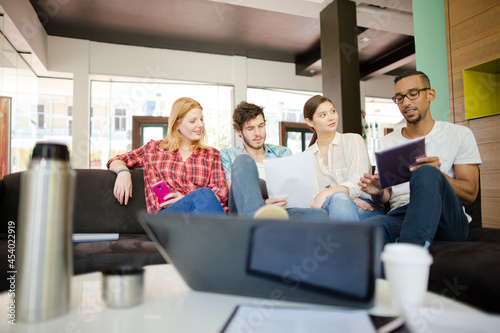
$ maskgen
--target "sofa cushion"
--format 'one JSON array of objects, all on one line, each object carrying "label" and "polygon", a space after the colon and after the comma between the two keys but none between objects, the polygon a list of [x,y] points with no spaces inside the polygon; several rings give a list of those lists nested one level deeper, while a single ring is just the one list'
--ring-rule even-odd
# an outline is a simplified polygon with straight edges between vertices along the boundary
[{"label": "sofa cushion", "polygon": [[76,169],[77,185],[75,203],[74,225],[73,232],[78,233],[118,233],[128,234],[145,233],[136,218],[137,211],[146,210],[146,205],[144,195],[144,183],[142,170],[131,170],[133,188],[132,195],[127,205],[121,205],[116,199],[113,194],[114,185],[116,178],[116,174],[108,170],[98,170]]},{"label": "sofa cushion", "polygon": [[468,240],[472,242],[496,242],[500,243],[500,229],[488,228],[471,228],[470,227]]},{"label": "sofa cushion", "polygon": [[156,264],[162,264],[166,262],[160,254],[153,243],[146,234],[138,234],[134,235],[126,234],[121,234],[118,241],[107,241],[91,242],[75,243],[73,247],[74,255],[74,270],[75,274],[79,274],[96,271],[101,271],[111,267],[123,265],[129,265],[141,267],[145,265]]},{"label": "sofa cushion", "polygon": [[17,224],[18,219],[17,218],[18,208],[19,204],[20,180],[21,173],[13,173],[4,176],[1,181],[2,185],[0,191],[0,234],[6,236],[8,227],[8,221],[13,221]]},{"label": "sofa cushion", "polygon": [[483,310],[491,312],[500,313],[500,285],[497,280],[500,275],[500,242],[435,242],[431,248],[431,253],[435,262],[431,266],[429,282],[429,290],[475,306]]}]

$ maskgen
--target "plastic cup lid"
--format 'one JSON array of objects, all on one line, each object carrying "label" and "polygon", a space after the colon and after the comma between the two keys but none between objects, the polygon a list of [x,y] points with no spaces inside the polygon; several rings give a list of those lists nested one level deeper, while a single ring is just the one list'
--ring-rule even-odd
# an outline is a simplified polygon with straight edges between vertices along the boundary
[{"label": "plastic cup lid", "polygon": [[403,243],[396,243],[392,244],[387,244],[384,249],[381,255],[381,260],[384,262],[391,262],[405,264],[431,264],[433,261],[432,255],[430,254],[428,250],[421,246],[413,244]]}]

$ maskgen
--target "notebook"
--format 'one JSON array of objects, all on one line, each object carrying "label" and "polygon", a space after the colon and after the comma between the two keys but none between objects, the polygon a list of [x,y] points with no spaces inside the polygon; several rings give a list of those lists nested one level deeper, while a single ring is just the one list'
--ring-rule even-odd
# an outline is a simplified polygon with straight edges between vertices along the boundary
[{"label": "notebook", "polygon": [[425,136],[406,143],[375,152],[375,156],[380,183],[382,189],[396,185],[401,184],[410,180],[411,173],[409,169],[416,163],[416,159],[419,157],[425,156]]},{"label": "notebook", "polygon": [[377,223],[358,223],[354,224],[286,221],[253,219],[234,216],[205,216],[181,214],[150,215],[142,211],[137,218],[168,263],[173,264],[187,284],[194,290],[284,300],[362,308],[370,308],[374,303],[375,281],[380,268],[379,257],[382,246],[382,234]]}]

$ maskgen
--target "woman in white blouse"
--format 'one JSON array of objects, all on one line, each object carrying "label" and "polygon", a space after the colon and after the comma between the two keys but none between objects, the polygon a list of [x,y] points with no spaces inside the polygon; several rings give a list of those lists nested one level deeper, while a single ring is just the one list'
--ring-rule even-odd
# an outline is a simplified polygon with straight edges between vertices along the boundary
[{"label": "woman in white blouse", "polygon": [[358,185],[360,177],[366,173],[370,173],[371,165],[365,143],[360,135],[352,133],[343,134],[336,132],[338,121],[338,114],[332,101],[325,97],[316,94],[305,103],[303,112],[306,123],[311,127],[314,133],[307,151],[313,152],[314,160],[315,200],[313,207],[326,209],[332,221],[353,222],[362,220],[376,214],[384,214],[383,208],[370,200],[370,196],[363,192]]}]

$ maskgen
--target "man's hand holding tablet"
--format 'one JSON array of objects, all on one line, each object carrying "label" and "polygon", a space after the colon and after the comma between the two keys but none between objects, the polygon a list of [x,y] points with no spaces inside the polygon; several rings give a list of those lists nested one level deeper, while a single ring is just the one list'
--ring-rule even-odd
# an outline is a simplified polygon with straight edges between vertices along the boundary
[{"label": "man's hand holding tablet", "polygon": [[[410,180],[411,172],[418,168],[417,164],[436,164],[432,157],[425,157],[425,137],[422,137],[403,144],[379,151],[375,153],[377,167],[381,189],[383,189],[406,182]],[[436,162],[439,163],[439,158]]]}]

